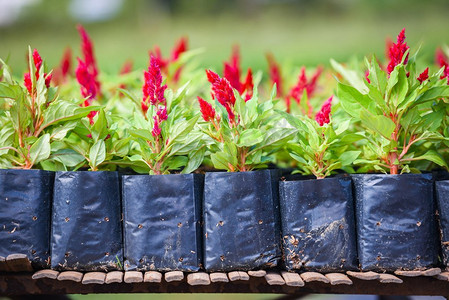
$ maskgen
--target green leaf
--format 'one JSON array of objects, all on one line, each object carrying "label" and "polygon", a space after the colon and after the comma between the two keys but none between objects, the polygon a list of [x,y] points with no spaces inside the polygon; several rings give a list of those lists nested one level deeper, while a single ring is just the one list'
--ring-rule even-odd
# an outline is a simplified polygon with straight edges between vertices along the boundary
[{"label": "green leaf", "polygon": [[346,151],[342,153],[338,159],[338,161],[340,161],[342,166],[346,166],[350,165],[358,158],[361,153],[361,151]]},{"label": "green leaf", "polygon": [[90,111],[100,110],[99,106],[80,107],[80,106],[74,103],[68,101],[62,100],[56,100],[58,101],[51,102],[47,109],[43,113],[43,118],[44,120],[40,130],[43,130],[49,126],[57,124],[61,122],[72,120],[78,120],[88,115]]},{"label": "green leaf", "polygon": [[258,129],[248,129],[241,132],[237,144],[238,147],[250,147],[263,141],[263,136],[260,130]]},{"label": "green leaf", "polygon": [[398,70],[398,80],[392,91],[390,98],[393,102],[395,107],[399,106],[405,99],[408,91],[408,81],[405,69],[406,68],[402,67],[396,70]]},{"label": "green leaf", "polygon": [[97,119],[91,128],[92,139],[95,141],[101,140],[105,139],[108,133],[108,122],[105,113],[103,109],[100,109]]},{"label": "green leaf", "polygon": [[274,148],[279,148],[283,146],[290,139],[297,133],[297,129],[291,128],[272,128],[267,131],[262,142],[247,154],[250,154],[259,150],[263,149],[270,148],[270,150]]},{"label": "green leaf", "polygon": [[90,161],[89,165],[91,166],[92,170],[97,170],[98,165],[102,163],[105,160],[106,156],[106,149],[105,142],[101,139],[100,138],[90,149],[89,154],[89,159]]},{"label": "green leaf", "polygon": [[370,109],[371,100],[369,96],[361,93],[356,89],[354,87],[338,83],[337,90],[337,96],[344,110],[349,114],[354,117],[358,118],[361,110],[364,108],[369,111]]},{"label": "green leaf", "polygon": [[49,158],[59,162],[63,164],[64,166],[69,167],[74,167],[84,161],[85,159],[83,156],[71,149],[61,149],[52,154]]},{"label": "green leaf", "polygon": [[332,66],[335,71],[342,75],[345,80],[351,85],[355,87],[360,93],[367,93],[368,91],[366,85],[363,80],[356,71],[348,70],[347,69],[337,62],[335,60],[331,59],[330,61]]},{"label": "green leaf", "polygon": [[368,128],[376,132],[377,132],[384,137],[389,140],[391,139],[391,135],[395,129],[397,127],[396,126],[392,120],[383,115],[374,115],[364,110],[363,109],[360,113],[360,118],[362,121],[366,126]]},{"label": "green leaf", "polygon": [[417,104],[423,103],[429,101],[431,101],[440,98],[444,98],[449,97],[449,87],[447,84],[446,86],[442,86],[429,88],[429,89],[420,96],[417,100]]},{"label": "green leaf", "polygon": [[67,133],[75,128],[77,124],[77,121],[68,121],[68,122],[58,125],[60,126],[55,126],[51,132],[51,140],[62,140],[67,134]]},{"label": "green leaf", "polygon": [[403,159],[406,160],[427,160],[435,163],[440,166],[448,168],[448,167],[445,161],[437,152],[433,150],[430,150],[424,154],[420,156],[407,159]]},{"label": "green leaf", "polygon": [[181,173],[183,174],[187,174],[191,173],[197,169],[199,168],[199,167],[202,163],[203,162],[206,150],[206,147],[203,146],[196,150],[191,152],[188,157],[188,162],[184,169],[183,169]]},{"label": "green leaf", "polygon": [[33,166],[43,160],[47,159],[50,155],[51,151],[50,140],[50,135],[47,133],[40,137],[31,147],[29,153],[30,159]]}]

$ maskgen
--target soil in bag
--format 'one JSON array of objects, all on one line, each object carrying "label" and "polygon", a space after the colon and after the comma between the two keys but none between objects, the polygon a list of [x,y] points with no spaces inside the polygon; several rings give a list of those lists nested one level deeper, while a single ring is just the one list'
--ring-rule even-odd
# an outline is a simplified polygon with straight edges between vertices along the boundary
[{"label": "soil in bag", "polygon": [[34,269],[49,267],[50,247],[50,216],[53,187],[54,173],[52,172],[40,170],[10,170],[2,169],[0,172],[0,199],[1,203],[0,214],[0,256],[6,257],[10,254],[26,254],[32,263]]},{"label": "soil in bag", "polygon": [[201,231],[201,205],[204,179],[204,175],[198,174],[175,174],[171,175],[145,175],[123,176],[122,187],[123,198],[124,222],[125,270],[133,270],[146,271],[150,270],[167,271],[179,270],[191,272],[199,270],[202,258]]},{"label": "soil in bag", "polygon": [[277,266],[281,256],[280,243],[280,232],[278,186],[279,175],[278,170],[263,170],[261,171],[230,173],[206,173],[203,204],[203,213],[204,223],[203,232],[204,258],[205,270],[210,271],[249,270]]},{"label": "soil in bag", "polygon": [[357,257],[354,206],[352,194],[352,184],[349,176],[343,177],[339,176],[331,178],[280,182],[280,200],[283,246],[283,254],[285,266],[288,270],[302,270],[325,272],[332,272],[357,269]]},{"label": "soil in bag", "polygon": [[365,175],[353,175],[356,204],[356,223],[358,239],[358,255],[361,269],[365,271],[371,270],[376,271],[415,270],[423,269],[435,266],[438,260],[438,238],[436,232],[435,207],[433,191],[433,182],[431,174],[408,174],[394,175],[369,174]]},{"label": "soil in bag", "polygon": [[58,270],[95,271],[107,271],[120,269],[123,261],[121,214],[121,210],[119,186],[119,178],[117,172],[57,172],[55,178],[52,226],[51,255],[51,267]]}]

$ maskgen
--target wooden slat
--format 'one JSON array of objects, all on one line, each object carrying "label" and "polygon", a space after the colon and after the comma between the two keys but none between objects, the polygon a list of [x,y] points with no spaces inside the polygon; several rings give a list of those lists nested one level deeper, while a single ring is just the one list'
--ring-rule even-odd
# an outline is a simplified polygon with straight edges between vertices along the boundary
[{"label": "wooden slat", "polygon": [[184,273],[181,271],[173,271],[165,273],[165,281],[167,282],[178,281],[182,281],[184,278]]},{"label": "wooden slat", "polygon": [[329,273],[324,276],[329,279],[331,285],[337,285],[342,284],[351,285],[353,284],[352,280],[348,279],[350,278],[344,274],[340,273]]},{"label": "wooden slat", "polygon": [[304,282],[301,277],[298,273],[293,273],[285,271],[281,271],[281,274],[287,286],[301,287],[304,286]]},{"label": "wooden slat", "polygon": [[36,272],[32,275],[32,279],[39,279],[46,278],[53,279],[57,279],[59,272],[54,270],[48,269],[43,269],[45,270],[40,270]]},{"label": "wooden slat", "polygon": [[329,283],[329,279],[322,274],[321,274],[317,272],[306,272],[301,274],[300,273],[301,278],[306,282],[318,281],[320,282]]},{"label": "wooden slat", "polygon": [[192,273],[187,275],[187,280],[188,284],[193,286],[202,285],[208,285],[211,283],[210,279],[209,274],[202,272],[195,272],[197,273]]},{"label": "wooden slat", "polygon": [[213,273],[209,273],[211,282],[229,282],[228,275],[227,277],[226,273],[219,272],[215,272]]},{"label": "wooden slat", "polygon": [[143,276],[142,272],[136,271],[126,271],[124,275],[124,282],[127,283],[138,283],[143,282]]},{"label": "wooden slat", "polygon": [[9,269],[9,271],[14,272],[32,272],[33,270],[31,263],[28,258],[26,254],[11,254],[6,257],[6,263]]},{"label": "wooden slat", "polygon": [[100,272],[87,272],[89,273],[85,273],[83,278],[82,280],[82,284],[104,284],[105,282],[106,277],[106,273]]},{"label": "wooden slat", "polygon": [[249,271],[247,272],[249,276],[256,277],[263,277],[268,273],[264,270],[258,270],[254,271]]},{"label": "wooden slat", "polygon": [[75,271],[66,271],[59,273],[59,274],[57,278],[60,281],[67,280],[77,282],[81,282],[83,277],[83,273]]},{"label": "wooden slat", "polygon": [[249,280],[249,276],[248,273],[241,271],[231,271],[233,272],[229,272],[228,275],[230,281],[234,281],[241,280],[245,281]]},{"label": "wooden slat", "polygon": [[441,273],[435,276],[435,278],[436,278],[443,281],[449,281],[449,272],[445,271],[446,272],[441,272]]},{"label": "wooden slat", "polygon": [[268,284],[271,285],[285,285],[285,281],[284,280],[280,274],[275,272],[267,272],[267,275],[266,273],[265,278]]},{"label": "wooden slat", "polygon": [[6,258],[2,256],[0,256],[0,272],[5,272],[10,271],[8,267],[6,262]]},{"label": "wooden slat", "polygon": [[391,274],[379,274],[379,281],[382,283],[402,283],[403,281],[403,280]]},{"label": "wooden slat", "polygon": [[440,268],[433,268],[423,271],[423,276],[435,276],[441,273],[442,272]]},{"label": "wooden slat", "polygon": [[123,272],[119,271],[113,271],[106,274],[105,282],[106,284],[117,283],[122,283],[123,281]]},{"label": "wooden slat", "polygon": [[365,272],[361,272],[347,271],[346,273],[351,276],[358,279],[365,280],[375,280],[379,279],[380,274],[371,271]]},{"label": "wooden slat", "polygon": [[144,282],[159,283],[162,281],[162,273],[155,271],[146,271],[144,277]]},{"label": "wooden slat", "polygon": [[423,271],[417,270],[408,271],[402,270],[396,270],[394,273],[395,275],[409,277],[417,277],[423,275]]}]

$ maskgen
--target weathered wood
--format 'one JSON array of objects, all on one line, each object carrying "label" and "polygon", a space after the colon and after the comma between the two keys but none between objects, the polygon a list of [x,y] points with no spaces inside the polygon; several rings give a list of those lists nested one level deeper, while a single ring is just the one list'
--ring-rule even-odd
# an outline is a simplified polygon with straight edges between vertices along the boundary
[{"label": "weathered wood", "polygon": [[298,273],[293,273],[285,271],[281,271],[281,274],[287,286],[301,287],[304,286],[304,282],[301,277]]},{"label": "weathered wood", "polygon": [[301,274],[300,273],[301,278],[306,282],[310,282],[317,281],[327,283],[329,283],[329,279],[322,274],[317,272],[306,272]]},{"label": "weathered wood", "polygon": [[192,286],[203,285],[208,285],[211,283],[210,279],[209,274],[202,272],[195,272],[197,273],[192,273],[187,275],[187,280],[188,284]]},{"label": "weathered wood", "polygon": [[379,281],[382,283],[402,283],[403,281],[403,280],[391,274],[379,274]]},{"label": "weathered wood", "polygon": [[11,254],[6,257],[6,263],[8,268],[10,272],[32,272],[33,270],[31,263],[28,258],[26,254]]},{"label": "weathered wood", "polygon": [[0,256],[0,272],[5,272],[9,271],[9,269],[6,262],[6,258],[2,256]]},{"label": "weathered wood", "polygon": [[159,283],[162,281],[162,273],[155,271],[146,271],[144,277],[144,282]]},{"label": "weathered wood", "polygon": [[165,281],[167,282],[178,281],[182,281],[184,278],[184,273],[181,271],[173,271],[165,273]]},{"label": "weathered wood", "polygon": [[337,285],[341,284],[352,285],[353,283],[345,274],[341,273],[327,273],[329,274],[325,274],[325,277],[329,279],[331,285]]},{"label": "weathered wood", "polygon": [[396,270],[394,273],[395,275],[409,277],[415,277],[423,275],[423,271],[417,270],[408,271],[402,270]]},{"label": "weathered wood", "polygon": [[111,271],[113,272],[108,272],[106,275],[105,282],[106,284],[117,283],[122,283],[123,281],[123,272],[119,271]]},{"label": "weathered wood", "polygon": [[127,283],[139,283],[143,282],[143,276],[142,272],[136,271],[126,271],[124,275],[124,282]]},{"label": "weathered wood", "polygon": [[273,272],[267,272],[267,275],[266,273],[265,278],[268,284],[271,285],[284,285],[285,283],[284,279],[282,277],[279,273]]},{"label": "weathered wood", "polygon": [[168,283],[163,279],[161,283],[155,284],[142,282],[136,283],[94,284],[84,285],[80,282],[55,280],[47,278],[42,278],[38,280],[32,280],[32,273],[1,273],[0,278],[0,297],[42,294],[46,295],[104,293],[254,293],[287,294],[297,298],[307,294],[370,294],[393,295],[427,295],[431,296],[442,295],[449,295],[449,281],[441,281],[434,277],[421,276],[417,277],[402,277],[403,284],[388,284],[382,283],[378,280],[362,280],[352,277],[353,285],[333,285],[315,281],[308,282],[302,287],[284,285],[280,286],[267,284],[264,278],[250,277],[249,281],[223,282],[216,282],[210,285],[194,286],[189,285],[186,280]]},{"label": "weathered wood", "polygon": [[435,276],[441,273],[442,272],[440,268],[433,268],[423,271],[423,276]]},{"label": "weathered wood", "polygon": [[249,280],[249,276],[248,273],[241,271],[231,271],[233,272],[229,272],[228,275],[230,281],[236,281],[241,280],[245,281]]},{"label": "weathered wood", "polygon": [[441,273],[435,276],[435,278],[437,278],[439,280],[445,281],[449,281],[449,272],[447,271],[443,272],[441,272]]},{"label": "weathered wood", "polygon": [[361,272],[347,271],[346,273],[351,276],[358,279],[365,280],[375,280],[379,279],[380,275],[377,273],[371,271],[365,272]]},{"label": "weathered wood", "polygon": [[39,279],[46,278],[53,279],[57,279],[59,272],[54,270],[48,269],[43,269],[45,270],[40,270],[36,272],[32,275],[32,279]]},{"label": "weathered wood", "polygon": [[209,274],[211,282],[229,282],[228,275],[227,277],[226,273],[216,272]]},{"label": "weathered wood", "polygon": [[67,281],[81,282],[83,277],[83,273],[75,271],[65,271],[58,274],[57,280],[62,281],[68,280]]},{"label": "weathered wood", "polygon": [[247,272],[249,276],[256,277],[263,277],[268,273],[264,270],[258,270],[254,271],[249,271]]},{"label": "weathered wood", "polygon": [[100,272],[87,272],[89,273],[85,273],[83,278],[82,280],[82,284],[104,284],[105,282],[106,277],[106,273]]}]

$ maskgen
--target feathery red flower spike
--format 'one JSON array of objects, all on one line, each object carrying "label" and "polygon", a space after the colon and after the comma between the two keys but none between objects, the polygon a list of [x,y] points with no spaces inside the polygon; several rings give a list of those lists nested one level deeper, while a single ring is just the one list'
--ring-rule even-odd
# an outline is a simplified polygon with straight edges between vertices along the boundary
[{"label": "feathery red flower spike", "polygon": [[[34,64],[36,69],[35,74],[36,82],[39,78],[39,71],[42,66],[42,59],[40,55],[37,50],[38,49],[34,49],[32,55]],[[28,72],[24,74],[24,84],[28,91],[31,96],[34,92],[35,92],[36,88],[35,86],[33,89],[31,76],[30,72]],[[47,88],[51,85],[50,84],[52,78],[52,74],[50,74],[44,73],[45,83],[45,84]]]},{"label": "feathery red flower spike", "polygon": [[333,97],[332,95],[331,97],[326,100],[323,104],[319,112],[316,114],[315,119],[321,127],[322,125],[330,123],[331,104]]},{"label": "feathery red flower spike", "polygon": [[[388,56],[390,60],[389,65],[388,63],[387,70],[388,74],[390,74],[398,64],[400,64],[402,60],[404,55],[409,48],[409,47],[405,41],[405,27],[399,34],[397,38],[397,43],[394,43],[390,46]],[[408,53],[404,60],[404,65],[408,63]]]}]

